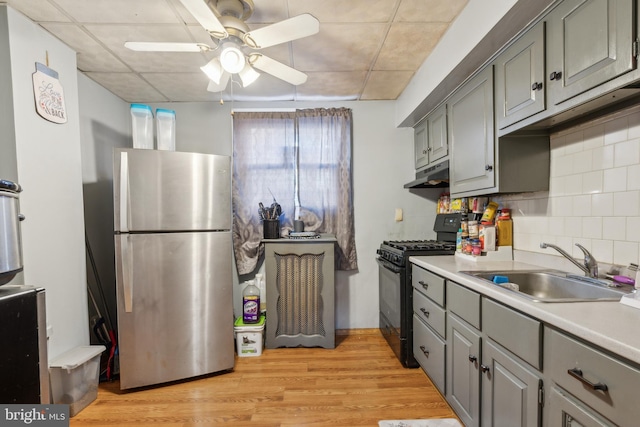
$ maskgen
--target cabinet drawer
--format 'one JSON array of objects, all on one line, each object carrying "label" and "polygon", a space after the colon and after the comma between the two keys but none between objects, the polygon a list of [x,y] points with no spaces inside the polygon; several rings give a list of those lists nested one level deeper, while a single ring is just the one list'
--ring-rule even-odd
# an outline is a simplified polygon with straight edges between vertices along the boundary
[{"label": "cabinet drawer", "polygon": [[[631,422],[636,423],[640,416],[640,406],[631,403],[630,399],[637,395],[640,378],[640,371],[633,367],[611,357],[555,330],[547,328],[545,342],[545,369],[556,383],[580,400],[617,424],[627,425]],[[593,388],[607,388],[602,390]]]},{"label": "cabinet drawer", "polygon": [[414,314],[413,319],[414,338],[413,341],[413,350],[415,358],[441,393],[445,395],[445,359],[446,349],[445,342],[434,333]]},{"label": "cabinet drawer", "polygon": [[417,289],[431,299],[444,308],[445,298],[445,279],[437,275],[419,267],[412,265],[412,286]]},{"label": "cabinet drawer", "polygon": [[413,294],[413,308],[414,314],[435,330],[441,337],[445,337],[446,329],[445,310],[429,299],[420,292],[414,289]]},{"label": "cabinet drawer", "polygon": [[558,388],[552,386],[549,400],[549,408],[548,425],[569,426],[574,424],[586,427],[610,427],[611,423],[603,419],[586,407]]},{"label": "cabinet drawer", "polygon": [[450,281],[447,281],[447,306],[448,310],[453,312],[480,331],[480,316],[481,298],[479,294],[462,286]]},{"label": "cabinet drawer", "polygon": [[513,353],[539,370],[542,368],[542,325],[539,321],[515,311],[507,307],[486,298],[482,298],[482,321],[483,331],[494,340],[510,350]]}]

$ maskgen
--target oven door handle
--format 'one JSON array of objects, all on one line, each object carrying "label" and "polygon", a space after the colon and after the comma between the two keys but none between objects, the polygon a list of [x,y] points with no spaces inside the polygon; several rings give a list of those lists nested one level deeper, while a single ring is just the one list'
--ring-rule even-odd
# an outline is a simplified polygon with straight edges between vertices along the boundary
[{"label": "oven door handle", "polygon": [[402,269],[402,267],[400,267],[388,261],[381,258],[377,258],[377,262],[383,267],[397,274],[401,273]]}]

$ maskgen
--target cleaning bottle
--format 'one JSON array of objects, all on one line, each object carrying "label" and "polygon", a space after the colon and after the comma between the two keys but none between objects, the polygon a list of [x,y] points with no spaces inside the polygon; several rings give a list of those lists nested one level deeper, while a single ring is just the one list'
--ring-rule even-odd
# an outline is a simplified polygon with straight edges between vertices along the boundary
[{"label": "cleaning bottle", "polygon": [[462,228],[459,228],[459,229],[456,236],[456,252],[462,252],[462,232],[463,232]]},{"label": "cleaning bottle", "polygon": [[248,285],[243,289],[243,321],[245,324],[252,323],[258,323],[260,319],[260,289],[254,285],[254,280],[247,281]]}]

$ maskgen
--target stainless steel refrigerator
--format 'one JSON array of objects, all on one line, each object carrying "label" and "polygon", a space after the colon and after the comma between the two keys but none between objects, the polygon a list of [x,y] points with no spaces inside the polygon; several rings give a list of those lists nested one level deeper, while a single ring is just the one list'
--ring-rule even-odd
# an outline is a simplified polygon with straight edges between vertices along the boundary
[{"label": "stainless steel refrigerator", "polygon": [[234,366],[232,283],[231,200],[230,157],[180,152],[128,149],[115,149],[114,154],[114,207],[120,388],[127,389],[162,383],[230,369]]}]

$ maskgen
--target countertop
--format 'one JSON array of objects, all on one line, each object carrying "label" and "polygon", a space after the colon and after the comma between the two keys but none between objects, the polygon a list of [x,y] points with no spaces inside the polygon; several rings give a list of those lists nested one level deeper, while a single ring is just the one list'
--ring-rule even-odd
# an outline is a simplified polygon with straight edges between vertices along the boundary
[{"label": "countertop", "polygon": [[540,320],[546,324],[551,325],[592,343],[640,366],[640,309],[627,306],[615,301],[597,302],[546,303],[533,302],[511,291],[494,286],[476,278],[457,272],[472,270],[514,270],[543,269],[547,267],[514,261],[487,261],[477,262],[454,256],[415,256],[410,258],[411,262],[432,272],[445,277],[493,299]]}]

